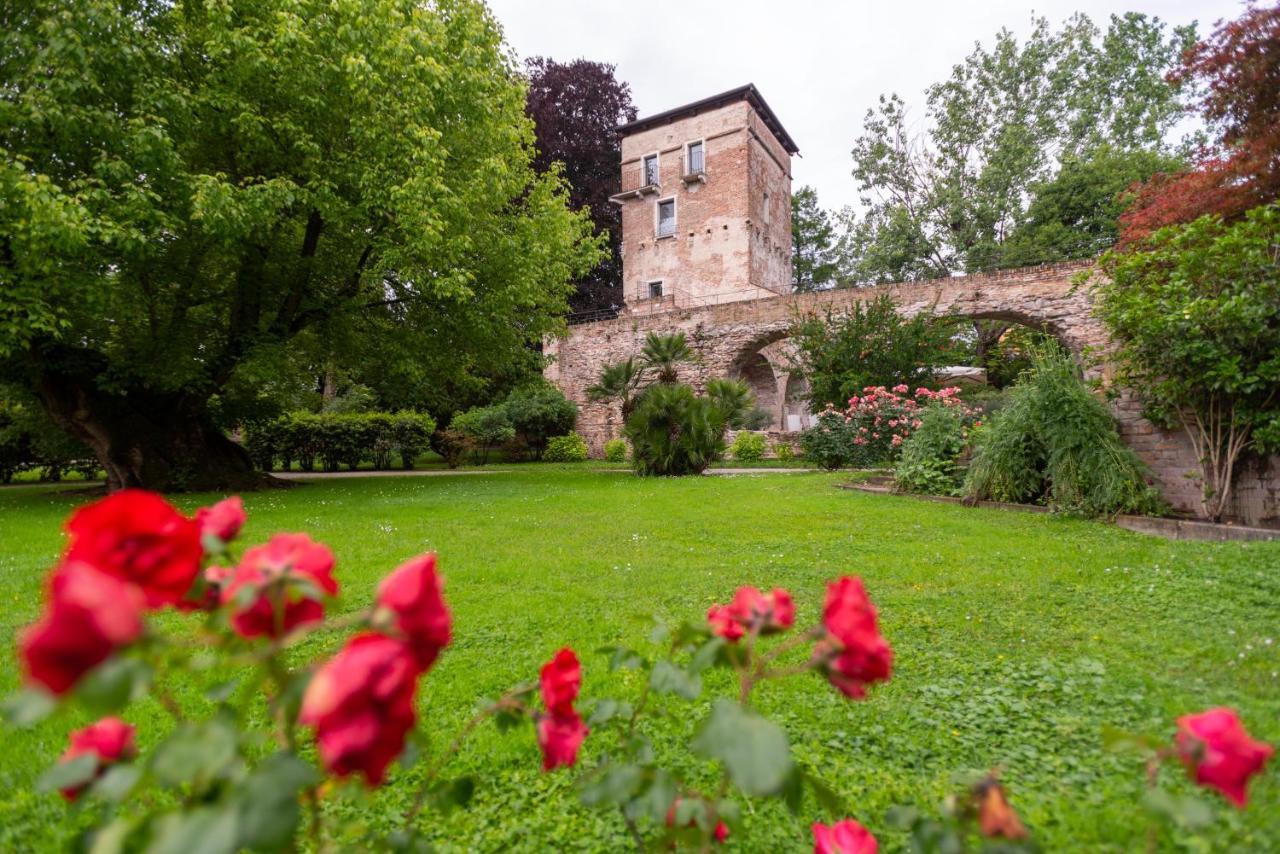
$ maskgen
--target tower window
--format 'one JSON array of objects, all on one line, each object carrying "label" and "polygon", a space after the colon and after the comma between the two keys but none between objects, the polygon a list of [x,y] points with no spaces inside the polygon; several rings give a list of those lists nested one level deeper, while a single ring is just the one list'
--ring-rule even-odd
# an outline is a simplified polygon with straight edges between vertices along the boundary
[{"label": "tower window", "polygon": [[658,238],[674,236],[676,225],[675,199],[666,199],[657,202],[657,215],[656,232]]},{"label": "tower window", "polygon": [[663,297],[663,281],[658,280],[648,282],[648,297],[654,299]]},{"label": "tower window", "polygon": [[656,153],[647,155],[643,159],[643,166],[642,185],[647,186],[658,185],[660,182],[659,167],[659,155]]},{"label": "tower window", "polygon": [[688,143],[686,153],[686,173],[691,175],[703,173],[705,170],[704,143],[700,141]]},{"label": "tower window", "polygon": [[763,193],[763,205],[762,218],[764,223],[769,223],[771,218],[770,199],[769,193],[767,191]]}]

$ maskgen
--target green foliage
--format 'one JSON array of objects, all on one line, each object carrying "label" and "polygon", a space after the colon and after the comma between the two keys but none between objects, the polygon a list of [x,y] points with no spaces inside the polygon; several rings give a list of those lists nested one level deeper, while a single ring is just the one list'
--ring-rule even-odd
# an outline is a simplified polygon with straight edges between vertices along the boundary
[{"label": "green foliage", "polygon": [[795,450],[791,443],[784,441],[774,444],[773,452],[776,459],[782,462],[788,462],[795,458]]},{"label": "green foliage", "polygon": [[645,380],[645,369],[638,359],[631,357],[623,361],[605,366],[602,370],[598,381],[587,389],[587,398],[594,402],[616,402],[620,404],[624,420],[629,416],[633,407],[635,396]]},{"label": "green foliage", "polygon": [[819,204],[816,190],[810,186],[805,186],[794,192],[792,199],[792,244],[793,289],[798,292],[812,291],[830,288],[836,284],[839,268],[835,247],[835,230],[830,216]]},{"label": "green foliage", "polygon": [[90,449],[64,432],[36,405],[23,399],[27,396],[16,388],[0,386],[0,484],[9,483],[15,475],[27,470],[38,470],[43,481],[59,481],[68,471],[76,471],[88,480],[96,477],[99,471],[99,463]]},{"label": "green foliage", "polygon": [[402,469],[412,469],[416,458],[427,448],[435,423],[429,415],[413,413],[292,413],[275,419],[247,424],[244,433],[244,445],[255,465],[266,472],[277,466],[287,469],[296,462],[306,471],[314,470],[317,459],[327,471],[336,471],[342,464],[353,470],[366,461],[379,470],[391,469],[394,458],[398,456]]},{"label": "green foliage", "polygon": [[573,430],[577,417],[577,406],[566,398],[559,389],[544,381],[537,384],[517,389],[510,394],[502,404],[516,435],[533,454],[534,459],[542,459],[552,437],[563,436]]},{"label": "green foliage", "polygon": [[1227,509],[1237,461],[1244,453],[1266,454],[1280,449],[1280,204],[1253,209],[1242,221],[1227,225],[1212,216],[1158,231],[1132,251],[1108,253],[1100,262],[1105,275],[1092,283],[1099,315],[1119,345],[1114,354],[1120,380],[1140,395],[1149,418],[1166,427],[1183,427],[1191,437],[1202,462],[1205,514],[1216,519]]},{"label": "green foliage", "polygon": [[626,441],[620,438],[608,440],[604,446],[604,458],[607,462],[616,463],[620,463],[626,460],[628,448]]},{"label": "green foliage", "polygon": [[[712,401],[725,425],[731,429],[755,430],[763,427],[761,412],[755,405],[754,395],[745,381],[722,378],[717,378],[708,381],[706,385],[706,397]],[[768,424],[768,413],[763,413],[764,422]]]},{"label": "green foliage", "polygon": [[658,383],[646,390],[625,425],[625,434],[633,450],[633,464],[637,472],[644,475],[678,475],[699,474],[723,454],[726,422],[723,410],[711,398],[697,395],[687,385]]},{"label": "green foliage", "polygon": [[455,469],[459,467],[466,456],[474,451],[474,443],[468,435],[457,429],[448,429],[435,432],[431,440],[432,449],[440,455],[450,469]]},{"label": "green foliage", "polygon": [[791,339],[796,346],[798,366],[810,386],[811,401],[816,408],[828,404],[843,407],[850,398],[869,386],[893,386],[903,382],[912,388],[929,385],[933,380],[935,368],[946,364],[950,341],[950,328],[927,313],[921,313],[909,318],[901,317],[890,295],[882,294],[873,299],[856,303],[848,313],[836,314],[828,310],[824,318],[812,316],[803,319],[792,328]]},{"label": "green foliage", "polygon": [[766,439],[764,435],[756,432],[742,431],[737,434],[729,448],[729,453],[734,460],[741,462],[758,462],[764,458],[766,447]]},{"label": "green foliage", "polygon": [[684,332],[664,334],[649,332],[640,353],[640,362],[647,369],[653,371],[657,382],[674,385],[678,380],[678,369],[680,364],[694,361],[695,355],[688,345],[686,336]]},{"label": "green foliage", "polygon": [[817,415],[816,423],[801,434],[800,441],[804,456],[826,470],[833,471],[853,464],[860,447],[854,444],[856,432],[846,421],[842,414],[833,410],[827,410]]},{"label": "green foliage", "polygon": [[1043,502],[1059,510],[1096,517],[1125,512],[1152,513],[1163,509],[1157,492],[1146,483],[1146,468],[1122,442],[1107,406],[1080,380],[1077,367],[1069,355],[1054,345],[1034,352],[1032,370],[1013,387],[1008,401],[974,437],[974,455],[966,476],[965,491],[969,498],[1021,502]]},{"label": "green foliage", "polygon": [[[927,88],[924,116],[913,116],[898,95],[882,96],[864,120],[864,131],[853,144],[854,176],[863,195],[864,216],[851,218],[840,248],[852,278],[859,282],[891,282],[986,270],[1006,264],[1004,242],[1022,231],[1019,262],[1077,256],[1079,244],[1099,233],[1094,213],[1105,218],[1117,176],[1107,166],[1105,181],[1065,179],[1075,188],[1095,195],[1077,200],[1059,221],[1083,232],[1028,233],[1029,203],[1066,163],[1089,160],[1102,147],[1122,158],[1130,152],[1164,152],[1166,136],[1182,115],[1178,88],[1164,79],[1194,39],[1194,27],[1169,27],[1160,19],[1131,13],[1112,16],[1104,34],[1085,15],[1074,15],[1055,30],[1044,18],[1033,19],[1031,32],[1021,41],[1007,28],[996,34],[993,44],[980,45],[942,81]],[[1056,200],[1046,200],[1036,213],[1043,225],[1054,219]]]},{"label": "green foliage", "polygon": [[588,460],[588,448],[584,439],[576,433],[572,433],[551,438],[547,446],[544,459],[549,462],[582,462]]},{"label": "green foliage", "polygon": [[[571,211],[559,172],[536,173],[533,124],[525,114],[525,88],[489,10],[481,3],[399,4],[370,0],[249,0],[234,5],[83,1],[68,15],[65,4],[39,0],[8,19],[0,37],[0,64],[6,92],[0,107],[0,224],[5,257],[0,276],[0,375],[57,382],[85,405],[96,426],[137,444],[141,471],[152,448],[144,430],[123,436],[103,400],[121,398],[143,414],[170,394],[198,421],[211,394],[232,389],[240,367],[270,370],[282,351],[313,346],[338,363],[399,376],[428,376],[437,388],[463,387],[536,359],[529,347],[560,327],[574,279],[601,261],[605,235],[594,235],[588,211]],[[212,466],[197,446],[184,463]]]},{"label": "green foliage", "polygon": [[899,491],[943,495],[953,495],[961,485],[956,461],[965,447],[966,433],[964,417],[957,408],[931,403],[920,415],[921,426],[915,429],[902,445],[894,471],[895,486]]},{"label": "green foliage", "polygon": [[464,412],[456,413],[450,423],[450,428],[466,436],[472,442],[474,460],[481,465],[486,464],[493,449],[515,438],[515,430],[505,407],[500,405],[484,407],[475,407]]}]

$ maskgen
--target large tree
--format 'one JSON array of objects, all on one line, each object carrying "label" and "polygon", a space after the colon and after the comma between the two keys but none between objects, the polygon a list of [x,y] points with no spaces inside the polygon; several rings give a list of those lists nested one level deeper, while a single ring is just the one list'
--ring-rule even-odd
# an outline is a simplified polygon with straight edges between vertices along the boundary
[{"label": "large tree", "polygon": [[570,198],[573,208],[589,210],[597,234],[608,236],[609,253],[599,264],[578,279],[571,303],[575,312],[618,307],[623,303],[621,248],[621,209],[608,201],[620,188],[620,142],[616,127],[637,118],[628,83],[617,80],[614,65],[579,59],[564,64],[545,57],[534,57],[525,63],[529,81],[527,111],[535,124],[538,150],[535,166],[545,172],[559,162],[570,187]]},{"label": "large tree", "polygon": [[1031,33],[1022,41],[1003,29],[989,49],[980,45],[941,82],[928,88],[925,120],[919,133],[904,101],[896,95],[882,97],[877,108],[868,112],[863,134],[854,142],[854,176],[859,182],[864,210],[843,240],[842,252],[854,260],[850,273],[859,281],[878,282],[937,277],[1004,266],[1003,245],[1024,223],[1034,188],[1050,180],[1065,160],[1086,159],[1103,144],[1116,152],[1164,151],[1168,134],[1180,115],[1178,88],[1162,79],[1194,37],[1191,28],[1167,28],[1161,20],[1130,13],[1112,17],[1104,34],[1084,15],[1073,16],[1055,31],[1045,19],[1035,19]]},{"label": "large tree", "polygon": [[33,388],[53,419],[96,451],[113,486],[241,488],[256,482],[247,455],[215,427],[208,406],[211,396],[237,388],[236,376],[268,372],[308,338],[415,364],[445,382],[460,382],[477,368],[517,358],[559,322],[573,279],[598,262],[599,244],[585,215],[570,212],[560,178],[533,168],[533,126],[524,115],[525,87],[488,12],[478,0],[346,0],[245,0],[231,4],[185,0],[32,0],[21,14],[6,12],[0,50],[0,374]]},{"label": "large tree", "polygon": [[1138,241],[1162,226],[1188,222],[1208,213],[1235,220],[1252,208],[1280,198],[1280,3],[1261,8],[1251,2],[1242,16],[1230,22],[1219,22],[1213,34],[1186,51],[1182,65],[1169,76],[1178,85],[1193,85],[1203,94],[1199,104],[1203,119],[1219,134],[1215,142],[1201,148],[1195,169],[1162,171],[1141,187],[1122,219],[1124,242]]},{"label": "large tree", "polygon": [[792,199],[792,237],[793,289],[799,292],[814,291],[835,286],[839,269],[835,252],[835,230],[830,214],[820,206],[816,190],[810,186],[804,186],[794,193]]}]

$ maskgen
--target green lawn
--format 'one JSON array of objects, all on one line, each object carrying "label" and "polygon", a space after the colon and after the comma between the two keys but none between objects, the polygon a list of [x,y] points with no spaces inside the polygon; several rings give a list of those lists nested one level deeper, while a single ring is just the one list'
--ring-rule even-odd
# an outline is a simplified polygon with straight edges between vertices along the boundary
[{"label": "green lawn", "polygon": [[[845,700],[814,675],[763,685],[757,704],[787,728],[796,754],[830,783],[891,852],[907,841],[884,823],[888,806],[912,802],[934,809],[957,772],[1001,766],[1014,803],[1046,850],[1131,850],[1141,847],[1146,827],[1137,815],[1143,775],[1132,760],[1103,752],[1099,734],[1105,723],[1166,736],[1176,715],[1224,703],[1238,708],[1255,737],[1280,744],[1280,544],[1174,544],[1092,523],[1041,515],[972,509],[833,489],[840,475],[812,474],[648,480],[587,468],[524,465],[509,473],[470,476],[346,479],[247,496],[249,542],[279,530],[304,530],[334,547],[344,592],[338,611],[365,606],[377,581],[402,560],[425,550],[438,550],[455,619],[455,642],[423,684],[420,717],[436,744],[445,744],[481,698],[531,677],[560,645],[573,645],[585,660],[584,698],[638,694],[637,676],[609,674],[596,648],[616,642],[644,645],[653,619],[695,619],[742,584],[788,587],[800,605],[799,624],[816,621],[826,581],[846,572],[863,575],[896,652],[895,677],[860,704]],[[500,734],[487,727],[464,749],[449,771],[479,775],[471,811],[423,817],[421,827],[448,851],[619,850],[628,842],[617,815],[590,811],[577,803],[571,774],[541,775],[531,730]],[[42,576],[61,546],[60,522],[85,497],[65,488],[24,486],[0,489],[0,584],[7,638],[38,614]],[[84,719],[65,715],[31,732],[5,734],[0,759],[0,851],[49,850],[66,843],[88,816],[70,814],[57,796],[32,794],[33,779],[62,751],[67,731]],[[1224,810],[1206,834],[1208,850],[1261,850],[1280,846],[1280,767],[1273,767],[1252,786],[1253,803],[1244,813]],[[755,802],[737,851],[811,850],[808,824],[821,816],[812,802],[794,819],[777,804]],[[411,796],[416,770],[394,772],[387,789],[369,803],[334,801],[345,822],[389,822]],[[651,734],[661,743],[686,741],[709,707],[709,689],[697,703],[665,702],[671,712]],[[128,711],[145,746],[158,740],[169,719],[145,703]],[[0,669],[0,689],[7,692],[18,684],[10,642]],[[193,712],[203,703],[194,676],[175,692]],[[711,781],[713,768],[693,763],[686,769]],[[331,635],[311,641],[316,652],[339,642]],[[210,497],[189,495],[177,502],[191,509]],[[1191,791],[1181,775],[1170,775],[1172,789]],[[165,617],[165,628],[178,629],[182,618]],[[600,747],[587,738],[585,761]],[[728,687],[718,675],[708,689]]]}]

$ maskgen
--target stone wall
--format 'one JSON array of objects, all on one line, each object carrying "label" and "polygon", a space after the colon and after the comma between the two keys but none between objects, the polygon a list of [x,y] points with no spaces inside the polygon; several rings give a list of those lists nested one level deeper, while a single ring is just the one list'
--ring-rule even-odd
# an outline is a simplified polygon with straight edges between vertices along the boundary
[{"label": "stone wall", "polygon": [[[1064,342],[1073,352],[1105,355],[1110,346],[1104,327],[1093,315],[1087,287],[1076,287],[1073,280],[1090,269],[1088,263],[1073,263],[878,287],[784,296],[669,311],[571,327],[564,338],[547,342],[546,351],[553,359],[545,374],[581,407],[578,428],[595,453],[600,453],[604,442],[620,433],[621,421],[617,407],[587,402],[585,391],[596,379],[603,365],[637,354],[647,333],[684,331],[700,360],[683,368],[681,378],[699,388],[710,378],[733,375],[767,346],[784,338],[796,317],[846,310],[854,303],[888,292],[905,315],[927,310],[942,315],[1011,320],[1047,330]],[[1161,431],[1142,417],[1139,403],[1123,393],[1114,409],[1123,436],[1152,470],[1157,485],[1176,510],[1195,514],[1198,504],[1197,462],[1185,435]],[[1241,472],[1233,515],[1250,524],[1280,524],[1280,459],[1274,458],[1265,466]],[[1089,372],[1107,383],[1110,375],[1104,361]]]}]

